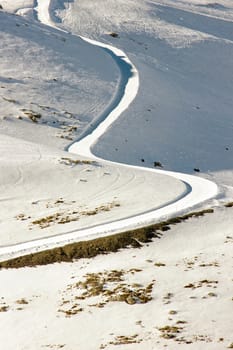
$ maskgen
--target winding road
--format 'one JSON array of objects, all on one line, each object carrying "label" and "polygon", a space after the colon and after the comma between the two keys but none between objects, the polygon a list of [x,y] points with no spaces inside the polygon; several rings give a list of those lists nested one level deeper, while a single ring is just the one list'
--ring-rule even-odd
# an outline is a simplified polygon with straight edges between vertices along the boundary
[{"label": "winding road", "polygon": [[[130,169],[137,169],[167,175],[176,178],[186,184],[187,192],[177,200],[161,208],[117,221],[67,233],[55,236],[23,243],[7,247],[0,248],[0,259],[18,256],[55,247],[74,242],[91,239],[107,235],[112,235],[118,232],[127,231],[134,228],[145,226],[172,216],[177,215],[210,199],[217,195],[218,189],[216,184],[208,180],[195,176],[168,171],[140,167],[123,164],[115,163],[96,157],[92,152],[92,147],[107,130],[128,107],[137,95],[139,86],[139,75],[136,68],[123,51],[112,46],[86,38],[81,38],[92,45],[96,45],[110,54],[120,68],[121,76],[121,83],[119,87],[119,91],[107,114],[105,113],[96,125],[92,126],[81,135],[79,139],[68,147],[68,151],[83,156],[88,157],[106,164],[112,164]],[[53,0],[35,0],[34,10],[37,14],[37,19],[45,25],[61,30],[52,19],[51,10],[53,7]]]}]

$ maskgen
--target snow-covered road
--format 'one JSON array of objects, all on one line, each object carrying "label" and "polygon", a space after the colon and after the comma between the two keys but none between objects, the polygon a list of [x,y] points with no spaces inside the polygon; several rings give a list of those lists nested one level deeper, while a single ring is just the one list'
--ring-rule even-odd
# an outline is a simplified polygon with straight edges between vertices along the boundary
[{"label": "snow-covered road", "polygon": [[[163,220],[173,215],[180,214],[186,210],[196,206],[217,195],[218,191],[216,184],[208,180],[195,176],[167,171],[143,168],[145,170],[152,173],[163,174],[180,180],[186,185],[187,191],[179,198],[158,209],[109,223],[100,225],[94,227],[78,230],[55,236],[1,248],[0,251],[1,260],[9,256],[13,257],[70,243],[75,241],[86,240],[106,235],[114,234],[120,231],[126,231],[135,228],[151,224],[159,220]],[[124,167],[130,169],[143,169],[140,167],[115,163],[98,158],[92,153],[92,147],[107,130],[128,107],[132,102],[137,94],[139,86],[139,75],[136,68],[123,51],[112,46],[89,39],[82,38],[92,45],[98,46],[110,54],[113,59],[117,64],[121,73],[121,80],[118,89],[118,93],[108,109],[108,115],[104,114],[93,127],[93,125],[81,135],[80,139],[69,146],[68,150],[72,153],[91,158],[111,165]],[[38,20],[45,25],[61,30],[52,19],[50,10],[54,8],[53,0],[39,0],[35,2],[34,12],[36,10]]]}]

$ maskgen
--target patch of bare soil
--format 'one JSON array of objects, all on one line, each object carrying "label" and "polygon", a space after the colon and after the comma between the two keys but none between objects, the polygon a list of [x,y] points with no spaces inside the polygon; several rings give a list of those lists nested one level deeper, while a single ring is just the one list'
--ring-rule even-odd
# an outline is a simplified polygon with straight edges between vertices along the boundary
[{"label": "patch of bare soil", "polygon": [[214,209],[206,209],[198,212],[192,212],[183,216],[176,217],[169,220],[146,227],[101,238],[69,244],[64,246],[51,249],[31,254],[0,262],[0,268],[18,268],[28,266],[44,265],[59,262],[71,262],[76,259],[83,258],[90,258],[100,254],[105,254],[111,252],[115,252],[122,248],[133,247],[137,248],[141,247],[142,243],[151,242],[153,238],[160,238],[163,232],[169,230],[171,225],[177,224],[187,220],[193,217],[199,217],[209,213],[213,213]]}]

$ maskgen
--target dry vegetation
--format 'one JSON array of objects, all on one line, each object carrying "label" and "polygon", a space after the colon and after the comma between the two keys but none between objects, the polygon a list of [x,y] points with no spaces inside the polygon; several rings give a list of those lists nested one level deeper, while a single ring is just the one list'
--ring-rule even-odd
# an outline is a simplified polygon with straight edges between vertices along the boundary
[{"label": "dry vegetation", "polygon": [[[85,216],[93,216],[104,212],[108,212],[115,208],[120,207],[120,202],[114,201],[92,208],[88,209],[82,208],[82,211],[78,206],[78,210],[77,207],[76,200],[66,201],[62,198],[58,198],[57,200],[51,201],[46,201],[43,204],[44,209],[49,209],[50,214],[39,218],[32,219],[32,216],[21,213],[15,216],[15,219],[21,221],[27,221],[31,219],[29,225],[29,229],[32,230],[36,226],[40,228],[40,229],[44,229],[56,224],[65,224],[76,221],[80,219]],[[38,205],[40,201],[34,201],[31,205]],[[68,211],[67,207],[73,207],[69,209]]]},{"label": "dry vegetation", "polygon": [[142,342],[142,339],[138,337],[140,336],[137,334],[133,334],[135,335],[121,335],[115,336],[114,340],[111,341],[105,344],[101,344],[100,347],[100,349],[104,349],[109,345],[119,345],[136,344]]},{"label": "dry vegetation", "polygon": [[36,111],[30,110],[22,109],[22,111],[24,114],[25,115],[33,122],[36,123],[38,123],[38,120],[43,116],[39,113],[35,112]]},{"label": "dry vegetation", "polygon": [[184,286],[184,288],[189,288],[194,289],[199,288],[205,286],[209,287],[216,288],[216,286],[218,283],[218,281],[214,281],[205,279],[206,280],[202,280],[195,283],[190,283]]},{"label": "dry vegetation", "polygon": [[185,258],[183,262],[184,262],[185,266],[186,269],[183,271],[193,270],[195,268],[204,267],[202,268],[211,267],[219,267],[219,262],[215,260],[213,261],[207,262],[199,261],[199,257],[197,256],[196,256],[192,258]]},{"label": "dry vegetation", "polygon": [[28,301],[24,298],[17,300],[16,303],[21,305],[25,305],[28,304]]},{"label": "dry vegetation", "polygon": [[42,345],[42,348],[55,349],[55,350],[64,348],[65,346],[65,344],[45,344],[47,345]]},{"label": "dry vegetation", "polygon": [[[120,204],[116,202],[112,202],[100,206],[90,210],[84,210],[82,211],[74,210],[63,212],[57,212],[45,217],[40,218],[33,221],[32,220],[32,225],[36,225],[40,227],[42,229],[46,228],[52,225],[53,224],[66,224],[74,221],[78,221],[82,216],[93,216],[98,214],[102,212],[106,212],[111,210],[116,207],[120,207]],[[26,216],[22,216],[25,221],[24,217]],[[62,202],[58,203],[56,204],[60,204]]]},{"label": "dry vegetation", "polygon": [[[140,274],[141,270],[131,269],[129,271],[119,270],[114,270],[95,273],[89,273],[84,276],[83,280],[68,285],[66,290],[64,291],[62,301],[57,312],[65,314],[66,317],[70,317],[76,315],[81,312],[87,307],[93,307],[102,308],[107,304],[111,302],[123,302],[129,305],[148,303],[152,298],[152,293],[154,282],[154,280],[146,285],[143,285],[135,282],[131,283],[128,282],[130,275]],[[90,304],[86,304],[87,300]]]},{"label": "dry vegetation", "polygon": [[172,339],[177,337],[177,333],[178,335],[184,327],[176,326],[172,326],[166,325],[166,326],[159,328],[159,330],[161,333],[161,337],[165,339]]},{"label": "dry vegetation", "polygon": [[167,265],[165,263],[157,262],[153,264],[155,265],[153,266],[159,267],[163,267]]},{"label": "dry vegetation", "polygon": [[70,165],[74,166],[75,165],[96,165],[96,162],[95,161],[85,160],[74,159],[67,157],[62,157],[60,161],[61,164]]},{"label": "dry vegetation", "polygon": [[[79,131],[79,127],[83,127],[86,123],[82,121],[80,121],[77,115],[71,112],[64,110],[59,110],[54,107],[43,105],[34,101],[30,101],[25,108],[20,108],[17,117],[18,120],[26,121],[28,119],[35,123],[46,125],[58,129],[55,135],[56,137],[71,141],[75,139]],[[16,104],[20,105],[20,101],[16,101],[15,99],[2,96],[1,97],[7,102]],[[56,77],[47,82],[54,84],[59,80]],[[15,25],[18,27],[21,25],[17,24]],[[5,88],[7,87],[1,86],[0,88]],[[64,41],[65,37],[61,40]],[[28,24],[23,24],[26,26]],[[7,78],[10,80],[11,78]]]},{"label": "dry vegetation", "polygon": [[224,206],[228,208],[229,208],[233,207],[233,202],[229,202],[224,205]]},{"label": "dry vegetation", "polygon": [[81,258],[90,258],[100,254],[105,254],[109,252],[115,252],[122,248],[131,247],[141,247],[141,243],[149,242],[154,238],[160,238],[161,234],[164,230],[164,227],[169,229],[169,225],[173,225],[189,219],[189,218],[202,216],[206,214],[213,213],[213,208],[191,213],[178,217],[170,219],[170,220],[146,227],[105,237],[92,240],[74,243],[48,250],[31,254],[0,262],[0,268],[18,268],[28,266],[44,265],[56,262],[66,261],[66,262]]},{"label": "dry vegetation", "polygon": [[8,303],[10,302],[6,302],[4,297],[1,297],[0,304],[0,312],[16,311],[20,311],[24,310],[24,308],[28,303],[29,305],[29,300],[28,302],[25,298],[21,298],[17,300],[14,302]]},{"label": "dry vegetation", "polygon": [[168,292],[163,298],[164,305],[165,304],[170,304],[171,302],[171,300],[174,296],[174,294],[170,292]]},{"label": "dry vegetation", "polygon": [[0,306],[0,312],[7,312],[9,310],[9,306],[7,306],[3,305],[5,306]]},{"label": "dry vegetation", "polygon": [[231,236],[226,236],[226,239],[224,243],[233,243],[233,237]]},{"label": "dry vegetation", "polygon": [[[159,327],[158,329],[160,333],[160,337],[167,340],[172,340],[178,343],[179,344],[190,344],[198,342],[203,342],[208,343],[212,342],[212,340],[208,335],[200,334],[195,334],[188,337],[185,335],[185,331],[187,326],[187,322],[182,320],[178,320],[175,324],[171,325],[166,325],[162,327]],[[219,338],[219,342],[223,341],[223,338]]]}]

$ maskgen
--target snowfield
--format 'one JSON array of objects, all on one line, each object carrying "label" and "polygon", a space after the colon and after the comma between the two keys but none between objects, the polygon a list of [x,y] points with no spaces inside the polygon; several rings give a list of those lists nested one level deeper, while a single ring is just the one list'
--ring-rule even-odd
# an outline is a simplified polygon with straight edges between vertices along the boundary
[{"label": "snowfield", "polygon": [[[130,249],[90,259],[81,259],[73,263],[63,263],[33,268],[2,270],[0,287],[1,299],[1,308],[6,312],[0,312],[1,331],[0,342],[7,350],[36,349],[52,348],[57,349],[111,349],[164,349],[165,347],[173,349],[218,350],[227,349],[232,343],[232,213],[232,208],[227,211],[219,210],[202,218],[193,219],[173,227],[151,243],[139,249]],[[126,295],[125,299],[119,295]],[[152,290],[148,286],[152,285]],[[141,297],[136,297],[141,293]]]},{"label": "snowfield", "polygon": [[[81,177],[69,179],[73,169],[64,175],[64,166],[59,170],[59,166],[51,167],[51,161],[42,167],[42,160],[46,159],[51,151],[36,150],[37,156],[32,154],[32,159],[36,158],[35,167],[29,157],[29,152],[19,148],[17,141],[15,145],[16,152],[9,150],[17,156],[17,152],[20,150],[22,164],[17,165],[17,173],[12,177],[13,170],[8,164],[8,159],[4,165],[8,180],[3,185],[3,199],[6,203],[2,215],[2,236],[0,253],[4,260],[9,252],[17,255],[61,245],[89,237],[111,234],[152,223],[159,219],[165,219],[175,213],[180,213],[187,209],[207,200],[217,194],[217,186],[209,181],[183,174],[146,170],[142,172],[140,168],[121,165],[117,165],[117,174],[111,178],[112,170],[110,172],[106,165],[115,165],[108,162],[96,165],[96,169],[105,167],[96,173],[89,167],[81,171]],[[20,94],[20,100],[16,99],[17,89],[13,92],[9,87],[3,86],[2,98],[7,106],[3,105],[4,111],[8,109],[8,115],[3,117],[3,128],[7,130],[8,135],[18,134],[21,130],[17,122],[21,124],[24,132],[26,123],[42,125],[43,138],[34,140],[34,133],[30,130],[30,140],[42,142],[46,138],[50,138],[50,134],[46,134],[47,130],[55,129],[56,134],[52,136],[72,141],[78,130],[78,141],[74,141],[68,149],[73,153],[92,159],[84,162],[94,166],[93,161],[101,162],[101,158],[93,157],[91,149],[129,106],[136,97],[139,86],[138,72],[123,51],[102,43],[84,38],[84,42],[75,36],[71,37],[71,43],[67,44],[71,35],[67,32],[56,30],[50,11],[52,3],[39,1],[36,9],[38,20],[53,28],[49,31],[33,23],[29,41],[19,40],[20,49],[28,54],[29,67],[33,66],[34,77],[29,77],[33,81],[40,82],[40,87],[44,92],[44,99],[37,102],[36,95],[37,87],[31,87],[33,94],[25,107],[25,102],[24,88]],[[70,109],[78,91],[82,92],[78,94],[81,116],[89,109],[97,113],[100,105],[104,109],[102,114],[93,117],[84,128],[76,126],[76,115],[64,108],[68,104]],[[15,23],[17,35],[27,36],[28,23],[20,22],[14,17],[6,15],[5,26],[13,19],[12,28]],[[18,74],[10,73],[17,77],[17,84],[25,85],[25,95],[31,83],[26,81],[25,73],[23,56],[20,51],[19,66],[23,65]],[[80,161],[62,155],[54,161],[68,166],[80,165]],[[18,58],[18,47],[10,43],[14,36],[6,36],[10,46],[8,57]],[[94,53],[85,52],[87,46],[90,51],[92,46],[100,51],[104,58],[102,63],[100,54],[98,62],[93,63]],[[92,105],[87,104],[87,93],[95,86],[96,95]],[[112,59],[113,66],[119,73],[118,80],[110,68],[102,69],[108,65],[105,58]],[[46,41],[41,45],[42,38],[49,41],[49,48],[45,53],[45,60],[41,69],[41,58]],[[57,71],[62,71],[62,75],[47,79],[51,72],[49,68],[52,63]],[[105,90],[114,83],[116,84],[116,90],[110,100]],[[75,53],[83,63],[78,64],[78,71],[73,74],[75,67],[73,59]],[[90,66],[93,79],[87,82],[85,68]],[[91,172],[92,186],[84,186],[88,181],[88,176],[83,176],[83,172]],[[35,54],[39,57],[38,66],[31,62]],[[23,166],[25,153],[31,168]],[[78,79],[77,91],[72,83],[74,78]],[[17,131],[5,121],[12,123],[13,118]],[[50,104],[58,106],[57,111],[51,110]],[[68,182],[71,187],[72,197],[68,195]],[[75,45],[82,54],[82,56],[72,49]],[[105,180],[106,174],[110,175],[110,184]],[[35,49],[30,43],[33,38],[36,43]],[[63,91],[67,85],[73,91]],[[62,129],[64,134],[58,134],[56,129]],[[39,187],[39,194],[31,189]],[[97,71],[103,71],[103,77],[99,76]],[[40,159],[40,172],[36,169]],[[4,70],[8,61],[2,62]],[[59,182],[54,181],[54,177],[59,178]],[[98,185],[93,182],[93,178],[98,181]],[[17,230],[13,228],[18,221]],[[16,110],[20,115],[15,117]],[[8,77],[7,83],[13,79]],[[74,185],[76,189],[76,197],[74,193]],[[14,247],[7,247],[14,243]],[[70,100],[65,100],[64,95]],[[92,45],[86,45],[85,41]],[[149,179],[153,176],[153,182]],[[123,193],[123,199],[119,194]],[[12,183],[8,182],[11,177]],[[105,102],[100,103],[98,99]]]},{"label": "snowfield", "polygon": [[1,189],[0,242],[0,261],[75,242],[111,235],[151,224],[207,206],[214,208],[213,213],[168,227],[166,232],[159,232],[156,239],[136,250],[131,248],[110,255],[41,267],[6,270],[1,269],[0,302],[1,345],[7,350],[18,350],[50,348],[57,349],[164,349],[221,349],[233,347],[231,327],[232,321],[232,230],[233,170],[232,111],[232,31],[233,7],[230,1],[149,1],[75,1],[50,0],[26,1],[2,1],[0,15],[0,185]]}]

